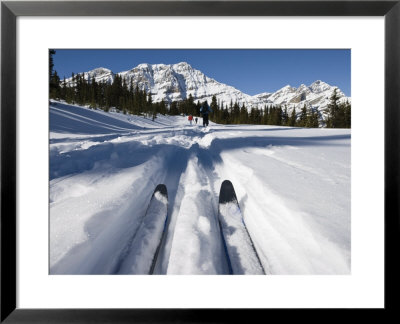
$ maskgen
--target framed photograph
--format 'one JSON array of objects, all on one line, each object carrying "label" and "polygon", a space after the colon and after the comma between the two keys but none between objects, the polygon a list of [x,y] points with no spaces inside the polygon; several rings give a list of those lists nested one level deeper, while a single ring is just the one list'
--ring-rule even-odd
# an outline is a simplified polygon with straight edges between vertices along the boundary
[{"label": "framed photograph", "polygon": [[393,262],[399,250],[398,174],[399,152],[399,27],[400,4],[396,1],[134,1],[117,2],[7,1],[2,2],[1,127],[2,190],[1,205],[1,321],[8,322],[220,322],[235,321],[237,316],[265,316],[267,311],[305,309],[375,309],[378,317],[396,309],[392,297],[399,283]]}]

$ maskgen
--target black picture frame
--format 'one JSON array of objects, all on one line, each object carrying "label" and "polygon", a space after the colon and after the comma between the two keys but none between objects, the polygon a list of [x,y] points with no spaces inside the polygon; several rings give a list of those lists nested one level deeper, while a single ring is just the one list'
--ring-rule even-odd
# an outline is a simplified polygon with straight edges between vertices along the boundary
[{"label": "black picture frame", "polygon": [[[400,153],[399,138],[400,116],[400,0],[390,1],[260,1],[104,1],[98,2],[72,1],[2,1],[1,6],[1,247],[1,323],[91,323],[95,322],[108,323],[164,323],[237,322],[244,316],[248,322],[272,320],[265,317],[267,312],[274,314],[278,313],[282,321],[286,316],[285,310],[257,309],[89,309],[22,309],[16,308],[17,295],[16,290],[16,212],[17,208],[16,195],[17,189],[16,176],[16,127],[16,84],[16,20],[18,16],[384,16],[385,22],[385,190],[385,309],[365,310],[350,310],[362,316],[383,321],[382,316],[387,316],[389,312],[396,312],[399,283],[396,261],[399,255],[399,233],[400,229],[399,160]],[[297,316],[318,320],[320,310],[293,310]],[[335,316],[332,310],[323,310]]]}]

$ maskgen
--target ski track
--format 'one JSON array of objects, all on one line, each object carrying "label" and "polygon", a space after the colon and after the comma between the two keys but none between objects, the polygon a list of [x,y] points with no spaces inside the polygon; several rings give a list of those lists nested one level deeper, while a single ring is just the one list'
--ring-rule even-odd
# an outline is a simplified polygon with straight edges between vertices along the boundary
[{"label": "ski track", "polygon": [[219,233],[219,227],[216,218],[217,212],[215,209],[216,203],[214,199],[215,195],[211,187],[210,181],[198,158],[193,153],[189,159],[187,168],[179,185],[180,195],[182,199],[179,207],[173,215],[175,228],[171,243],[167,274],[222,274],[227,273],[227,264],[220,261],[226,260],[221,239]]},{"label": "ski track", "polygon": [[[138,257],[133,248],[141,245],[134,238],[142,222],[153,191],[157,184],[164,183],[168,189],[168,216],[166,230],[154,270],[154,274],[228,274],[229,270],[218,222],[218,196],[222,180],[230,179],[234,185],[246,225],[266,274],[350,274],[350,179],[349,134],[335,129],[331,132],[296,130],[302,136],[290,134],[296,129],[273,127],[231,125],[210,127],[188,126],[183,118],[177,125],[176,120],[163,117],[156,123],[136,117],[99,112],[101,118],[97,120],[95,111],[75,106],[71,112],[69,105],[58,104],[50,110],[50,121],[56,120],[50,136],[50,274],[111,274],[135,272],[132,260]],[[82,125],[102,131],[95,134],[77,133],[76,128]],[[299,204],[298,192],[305,192],[305,201]],[[279,179],[286,179],[296,179],[292,187]],[[70,127],[67,133],[62,126],[63,117]],[[115,126],[108,127],[113,119],[117,120]],[[323,209],[328,206],[333,217]],[[319,147],[330,147],[320,153]]]},{"label": "ski track", "polygon": [[[259,181],[250,168],[227,155],[223,157],[225,167],[235,167],[238,172],[233,179],[239,199],[246,200],[246,207],[243,212],[245,221],[263,265],[268,274],[311,274],[330,273],[343,274],[349,271],[345,253],[339,249],[330,241],[315,231],[316,224],[311,223],[305,212],[291,206],[286,202],[284,197],[280,197],[268,186]],[[267,251],[262,247],[269,246]]]}]

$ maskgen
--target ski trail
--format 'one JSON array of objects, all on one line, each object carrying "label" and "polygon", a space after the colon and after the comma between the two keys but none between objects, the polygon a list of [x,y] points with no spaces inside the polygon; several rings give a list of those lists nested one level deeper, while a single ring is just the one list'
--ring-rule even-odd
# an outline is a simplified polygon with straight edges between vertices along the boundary
[{"label": "ski trail", "polygon": [[125,257],[129,254],[130,246],[133,237],[145,214],[146,208],[155,186],[165,180],[165,165],[169,165],[167,160],[173,158],[174,152],[166,148],[144,163],[133,167],[111,170],[106,166],[81,173],[50,184],[50,201],[58,201],[50,206],[50,273],[103,274],[109,274],[117,272]]},{"label": "ski trail", "polygon": [[176,158],[170,161],[166,166],[166,169],[164,183],[167,187],[168,191],[168,217],[166,227],[166,234],[164,236],[160,246],[160,250],[155,266],[153,274],[165,274],[167,270],[172,240],[170,239],[174,234],[176,219],[176,211],[179,211],[182,198],[182,192],[178,190],[182,175],[186,169],[189,155],[189,151],[176,148],[171,154]]},{"label": "ski trail", "polygon": [[316,274],[320,273],[343,274],[349,272],[346,251],[322,235],[318,225],[312,222],[308,214],[300,209],[297,209],[295,204],[278,195],[264,183],[260,182],[254,174],[253,170],[228,154],[222,154],[223,165],[217,168],[219,173],[223,176],[227,176],[227,170],[235,169],[235,173],[229,173],[236,190],[237,196],[243,207],[242,211],[245,222],[261,261],[267,274]]},{"label": "ski trail", "polygon": [[157,251],[162,237],[167,214],[167,207],[168,203],[166,186],[162,185],[158,185],[152,197],[144,218],[139,228],[133,238],[128,257],[125,257],[118,273],[121,274],[149,274],[153,272],[152,267],[157,256]]},{"label": "ski trail", "polygon": [[175,209],[172,217],[175,218],[175,228],[171,243],[171,250],[168,265],[167,274],[219,274],[228,273],[225,256],[219,229],[216,219],[217,212],[215,208],[216,204],[210,182],[206,173],[202,166],[200,165],[196,156],[192,155],[188,161],[188,165],[179,185],[178,194],[182,199],[179,205],[179,210]]},{"label": "ski trail", "polygon": [[[172,146],[170,147],[166,147],[159,152],[159,156],[164,158],[162,166],[155,170],[149,170],[158,174],[157,180],[152,180],[153,188],[159,184],[165,184],[168,191],[168,215],[171,215],[171,202],[175,201],[176,191],[180,177],[186,166],[187,160],[187,151],[177,146]],[[143,242],[136,242],[134,245],[134,240],[137,232],[136,230],[131,233],[131,238],[125,247],[123,252],[121,254],[119,262],[115,269],[115,273],[127,273],[126,264],[125,265],[125,270],[121,268],[125,263],[129,263],[126,259],[129,254],[133,255],[138,253],[134,250]],[[166,235],[164,235],[160,246],[160,251],[157,260],[155,260],[154,274],[160,274],[160,270],[159,262],[164,258],[163,248]],[[139,198],[142,202],[142,207],[147,208],[149,196],[145,196],[141,195]],[[170,216],[168,216],[165,231],[173,231],[175,226],[170,226]],[[180,157],[180,163],[176,163],[176,156]],[[140,222],[147,221],[142,218]],[[168,169],[168,173],[164,171]]]},{"label": "ski trail", "polygon": [[[59,147],[53,149],[52,168],[58,170],[51,182],[50,202],[57,201],[51,207],[50,213],[57,216],[51,217],[50,240],[51,247],[50,266],[50,273],[102,274],[119,272],[126,258],[132,251],[133,238],[144,216],[149,197],[157,184],[164,183],[171,189],[169,193],[170,204],[169,215],[174,215],[176,210],[173,206],[180,208],[182,198],[178,184],[187,166],[188,158],[198,134],[197,131],[181,129],[181,136],[175,133],[165,136],[158,134],[144,134],[135,137],[131,135],[114,137],[109,141],[95,143],[86,148],[74,146],[71,151],[63,153],[59,151]],[[215,211],[204,211],[206,216],[199,218],[198,229],[202,234],[198,237],[203,241],[202,246],[208,245],[207,234],[212,238],[215,231]],[[155,273],[167,273],[172,241],[165,239],[165,235],[156,265]],[[168,217],[168,237],[174,236],[176,218]],[[205,272],[224,272],[217,265],[214,270],[204,265]],[[217,239],[211,239],[210,246],[215,247]],[[202,195],[211,195],[205,189]],[[152,153],[156,156],[148,159]],[[216,204],[210,203],[211,209]],[[96,160],[89,157],[97,156]],[[153,147],[150,151],[147,146]],[[69,164],[68,159],[74,163]]]}]

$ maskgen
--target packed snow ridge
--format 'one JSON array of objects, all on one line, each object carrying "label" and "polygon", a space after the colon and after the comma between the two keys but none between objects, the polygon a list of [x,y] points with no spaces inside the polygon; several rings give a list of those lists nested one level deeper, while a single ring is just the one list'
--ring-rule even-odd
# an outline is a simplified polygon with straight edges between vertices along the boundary
[{"label": "packed snow ridge", "polygon": [[[159,184],[165,184],[168,190],[167,223],[154,268],[154,274],[228,274],[228,261],[218,224],[218,201],[221,184],[227,178],[233,183],[245,224],[266,274],[350,274],[351,257],[350,196],[351,134],[349,129],[312,129],[255,125],[218,125],[210,122],[210,127],[190,126],[186,118],[181,116],[158,116],[154,121],[143,117],[103,111],[52,101],[50,109],[50,274],[138,274],[150,262],[147,251],[154,250],[155,242],[139,228],[157,228],[150,218],[144,226],[144,217],[155,187]],[[231,243],[241,247],[245,244],[240,235],[234,235]],[[236,261],[239,265],[247,256],[239,253]],[[164,208],[165,202],[160,201],[159,209]],[[228,219],[229,224],[235,224],[235,219]]]},{"label": "packed snow ridge", "polygon": [[[132,82],[134,86],[151,93],[155,103],[163,100],[168,102],[186,100],[190,95],[194,98],[195,102],[208,100],[209,104],[214,94],[220,104],[228,105],[232,102],[238,102],[240,105],[244,103],[249,110],[252,106],[262,108],[266,105],[286,105],[290,112],[294,107],[298,110],[304,106],[312,107],[321,111],[326,108],[333,91],[336,87],[319,80],[314,82],[309,87],[303,84],[296,88],[288,85],[280,89],[273,93],[266,92],[253,96],[246,94],[231,86],[219,82],[213,79],[208,77],[200,71],[195,69],[189,64],[185,62],[169,65],[163,64],[150,64],[144,63],[137,66],[130,70],[116,73],[126,79],[129,85]],[[98,82],[103,82],[112,83],[114,79],[114,73],[107,69],[103,68],[98,68],[88,72],[81,73],[87,81],[91,81],[93,77]],[[351,97],[346,97],[342,91],[338,88],[338,95],[341,101],[351,101]],[[71,78],[68,78],[66,84],[72,84]]]}]

